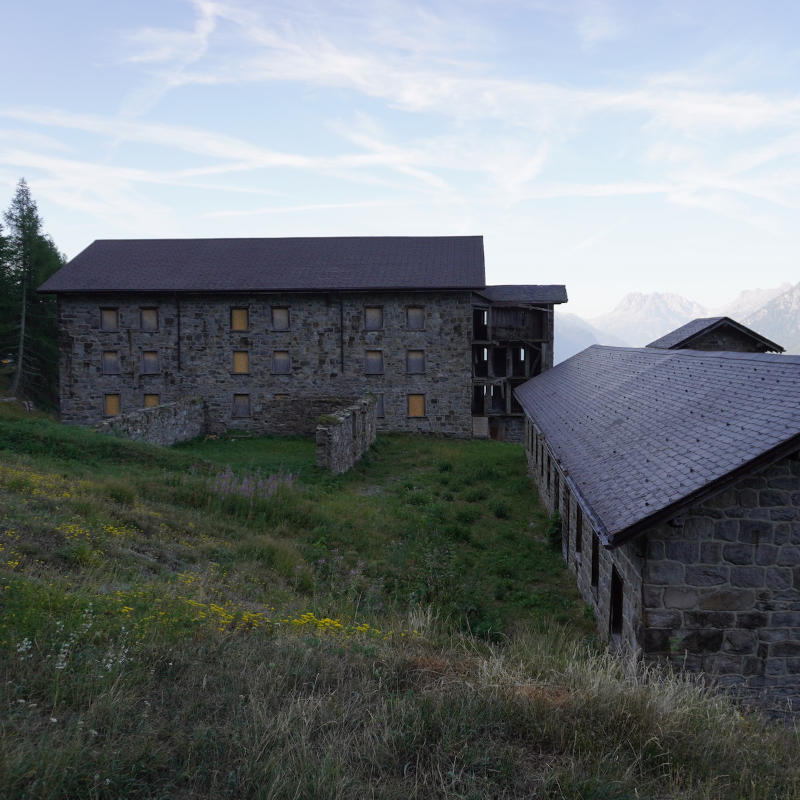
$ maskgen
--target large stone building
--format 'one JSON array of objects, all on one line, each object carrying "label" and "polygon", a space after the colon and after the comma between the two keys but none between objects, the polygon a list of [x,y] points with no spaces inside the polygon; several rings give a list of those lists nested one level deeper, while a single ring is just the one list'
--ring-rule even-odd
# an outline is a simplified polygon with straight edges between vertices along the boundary
[{"label": "large stone building", "polygon": [[342,400],[372,394],[377,398],[378,430],[433,432],[462,437],[494,435],[498,438],[521,438],[524,417],[511,392],[514,386],[552,366],[553,304],[567,301],[564,286],[485,286],[483,237],[336,237],[330,238],[174,240],[110,240],[94,242],[39,289],[58,295],[60,340],[60,413],[66,423],[92,424],[118,413],[192,397],[204,401],[209,431],[242,428],[256,432],[293,433],[312,431],[315,418]]},{"label": "large stone building", "polygon": [[526,414],[526,448],[530,471],[546,507],[561,514],[563,555],[587,603],[594,607],[600,633],[619,646],[713,676],[718,683],[757,697],[776,710],[784,711],[788,700],[800,708],[800,357],[765,354],[593,346],[519,387],[515,393]]}]

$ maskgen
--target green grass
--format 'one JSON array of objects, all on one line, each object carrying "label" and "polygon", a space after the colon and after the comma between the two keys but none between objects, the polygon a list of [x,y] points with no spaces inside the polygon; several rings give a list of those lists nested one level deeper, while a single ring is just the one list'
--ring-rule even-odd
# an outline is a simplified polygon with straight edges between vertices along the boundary
[{"label": "green grass", "polygon": [[[184,797],[345,798],[357,797],[792,798],[800,795],[796,731],[768,725],[679,676],[651,671],[609,657],[592,646],[593,624],[547,538],[548,523],[526,479],[523,451],[516,444],[385,436],[349,474],[335,477],[315,467],[313,441],[229,436],[163,449],[68,428],[2,403],[0,420],[0,798]],[[270,496],[248,496],[242,487],[276,472],[284,475]]]}]

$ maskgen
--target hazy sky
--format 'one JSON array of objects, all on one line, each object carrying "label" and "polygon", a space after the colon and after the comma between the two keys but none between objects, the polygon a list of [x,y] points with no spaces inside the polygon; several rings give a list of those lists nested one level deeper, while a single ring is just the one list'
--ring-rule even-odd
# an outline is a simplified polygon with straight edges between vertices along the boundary
[{"label": "hazy sky", "polygon": [[489,283],[567,283],[571,311],[587,315],[607,311],[627,290],[674,291],[708,304],[729,300],[739,289],[800,281],[800,2],[691,0],[610,2],[598,0],[461,0],[457,2],[168,0],[14,0],[4,5],[0,35],[0,205],[6,206],[18,177],[26,176],[52,238],[71,258],[96,238],[135,237],[484,234]]}]

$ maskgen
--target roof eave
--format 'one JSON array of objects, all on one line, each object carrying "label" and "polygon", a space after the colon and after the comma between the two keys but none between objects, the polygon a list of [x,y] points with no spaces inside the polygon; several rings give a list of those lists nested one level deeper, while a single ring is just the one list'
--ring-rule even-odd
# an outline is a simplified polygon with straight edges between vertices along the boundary
[{"label": "roof eave", "polygon": [[608,541],[603,543],[607,548],[613,549],[644,532],[655,525],[673,518],[688,508],[721,491],[756,469],[770,465],[800,448],[800,433],[787,440],[708,484],[627,527],[608,535]]}]

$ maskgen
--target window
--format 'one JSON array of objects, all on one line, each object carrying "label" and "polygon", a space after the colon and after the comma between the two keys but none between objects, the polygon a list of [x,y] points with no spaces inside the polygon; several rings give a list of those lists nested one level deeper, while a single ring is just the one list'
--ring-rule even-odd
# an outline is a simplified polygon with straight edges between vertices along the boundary
[{"label": "window", "polygon": [[561,510],[561,530],[565,556],[567,560],[569,557],[569,530],[570,508],[570,489],[565,485],[563,495],[563,507]]},{"label": "window", "polygon": [[106,394],[104,397],[104,415],[107,417],[118,415],[120,412],[120,394]]},{"label": "window", "polygon": [[159,366],[158,351],[142,351],[142,374],[154,374],[159,372]]},{"label": "window", "polygon": [[410,330],[424,330],[424,307],[407,307],[407,328]]},{"label": "window", "polygon": [[232,417],[249,417],[251,413],[250,410],[250,394],[234,394],[233,396]]},{"label": "window", "polygon": [[290,325],[289,308],[285,307],[272,307],[272,328],[275,330],[290,330]]},{"label": "window", "polygon": [[140,308],[140,327],[142,331],[158,331],[158,308]]},{"label": "window", "polygon": [[576,503],[576,526],[575,549],[576,556],[580,556],[582,552],[583,524],[583,514],[582,509],[579,503]]},{"label": "window", "polygon": [[595,589],[597,589],[599,581],[599,541],[597,535],[592,531],[592,545],[591,568],[591,586]]},{"label": "window", "polygon": [[273,351],[272,372],[276,374],[289,374],[291,371],[291,361],[289,351]]},{"label": "window", "polygon": [[365,330],[379,330],[383,328],[383,307],[365,307],[364,312],[364,326]]},{"label": "window", "polygon": [[233,307],[231,310],[231,331],[245,331],[249,330],[249,309],[245,307]]},{"label": "window", "polygon": [[249,351],[233,351],[233,372],[237,374],[249,374]]},{"label": "window", "polygon": [[119,313],[117,308],[101,308],[101,330],[106,331],[115,331],[119,330]]},{"label": "window", "polygon": [[114,374],[119,374],[120,370],[120,360],[118,351],[103,351],[102,358],[102,372],[107,375]]},{"label": "window", "polygon": [[384,394],[377,394],[376,397],[376,415],[379,419],[385,417]]},{"label": "window", "polygon": [[158,406],[160,401],[160,397],[159,394],[144,394],[144,407],[147,408]]},{"label": "window", "polygon": [[285,402],[289,401],[290,397],[288,394],[275,394],[273,399],[277,402]]},{"label": "window", "polygon": [[365,374],[384,374],[383,352],[381,350],[367,350],[365,353]]},{"label": "window", "polygon": [[612,636],[621,634],[623,623],[623,581],[617,570],[616,566],[612,566],[612,571],[610,595],[609,631]]},{"label": "window", "polygon": [[425,354],[424,350],[407,350],[407,373],[425,373]]},{"label": "window", "polygon": [[425,417],[425,395],[421,394],[410,394],[408,397],[408,417]]}]

